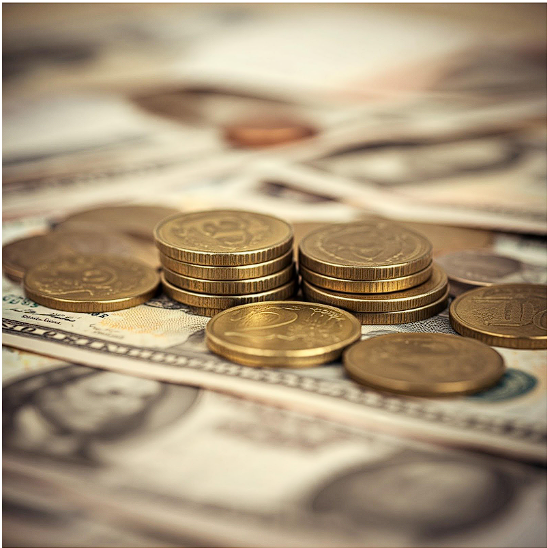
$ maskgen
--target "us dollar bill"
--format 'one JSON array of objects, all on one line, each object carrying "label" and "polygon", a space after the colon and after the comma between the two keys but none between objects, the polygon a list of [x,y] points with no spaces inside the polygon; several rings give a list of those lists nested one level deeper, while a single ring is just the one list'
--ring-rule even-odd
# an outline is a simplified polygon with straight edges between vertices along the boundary
[{"label": "us dollar bill", "polygon": [[[19,286],[4,279],[3,304],[3,344],[67,361],[152,379],[192,385],[255,399],[294,410],[300,410],[337,421],[458,446],[478,448],[542,462],[546,461],[547,419],[546,375],[544,366],[547,352],[499,349],[507,364],[507,373],[496,387],[474,396],[434,399],[397,396],[366,388],[348,379],[339,362],[306,369],[272,368],[256,368],[235,364],[209,352],[205,344],[204,331],[208,318],[191,313],[188,308],[163,295],[139,306],[115,312],[86,314],[55,311],[27,299]],[[446,312],[427,320],[396,326],[363,326],[363,338],[393,331],[453,333]]]},{"label": "us dollar bill", "polygon": [[178,385],[65,363],[8,381],[4,386],[3,474],[4,504],[13,510],[4,514],[4,539],[8,544],[35,545],[44,532],[68,545],[79,532],[96,539],[99,533],[118,541],[189,546],[481,546],[544,546],[546,529],[544,517],[546,490],[542,469],[529,464],[390,437],[364,428],[356,428],[278,407],[184,385]]}]

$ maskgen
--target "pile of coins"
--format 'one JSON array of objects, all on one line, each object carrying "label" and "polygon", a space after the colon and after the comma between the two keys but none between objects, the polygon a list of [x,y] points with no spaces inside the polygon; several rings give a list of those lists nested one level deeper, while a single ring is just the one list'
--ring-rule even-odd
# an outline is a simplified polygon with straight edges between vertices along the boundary
[{"label": "pile of coins", "polygon": [[40,234],[15,240],[3,246],[3,272],[13,281],[23,283],[26,295],[36,302],[48,307],[73,312],[101,312],[123,309],[142,303],[153,297],[159,285],[159,262],[153,243],[152,231],[154,226],[163,218],[177,212],[176,209],[150,205],[129,205],[100,207],[77,212],[57,223],[54,229]]},{"label": "pile of coins", "polygon": [[303,238],[299,246],[299,272],[303,279],[302,288],[306,300],[337,306],[350,311],[364,324],[393,324],[413,322],[429,318],[445,309],[448,301],[448,279],[442,268],[432,262],[432,245],[424,236],[396,223],[380,219],[368,219],[362,221],[321,227]]},{"label": "pile of coins", "polygon": [[254,302],[289,299],[298,291],[298,284],[293,259],[293,228],[283,220],[267,215],[247,211],[229,210],[212,210],[174,215],[160,222],[154,230],[155,241],[160,253],[160,259],[163,269],[161,276],[164,291],[169,297],[190,307],[193,312],[203,315],[212,316],[221,311],[237,305]]}]

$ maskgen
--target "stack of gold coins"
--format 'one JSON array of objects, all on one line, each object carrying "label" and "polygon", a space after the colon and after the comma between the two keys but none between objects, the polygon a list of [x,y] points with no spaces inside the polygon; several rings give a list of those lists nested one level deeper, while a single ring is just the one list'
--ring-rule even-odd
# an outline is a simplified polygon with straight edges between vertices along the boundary
[{"label": "stack of gold coins", "polygon": [[448,299],[448,286],[446,273],[440,267],[432,262],[432,245],[424,236],[396,223],[380,219],[368,219],[350,223],[324,226],[310,233],[301,240],[299,247],[299,270],[303,280],[302,287],[306,300],[337,306],[352,312],[364,324],[393,324],[413,322],[431,317],[446,308]]},{"label": "stack of gold coins", "polygon": [[293,297],[299,286],[293,262],[293,228],[283,220],[267,215],[247,211],[229,210],[212,210],[173,215],[157,224],[154,233],[163,269],[161,276],[164,291],[170,297],[189,306],[194,312],[209,316],[236,305],[260,301],[283,300]]}]

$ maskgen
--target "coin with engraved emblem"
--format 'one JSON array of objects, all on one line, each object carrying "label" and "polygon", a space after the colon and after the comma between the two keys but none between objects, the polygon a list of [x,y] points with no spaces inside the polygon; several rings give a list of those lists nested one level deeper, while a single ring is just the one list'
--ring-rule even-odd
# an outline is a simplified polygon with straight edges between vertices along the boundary
[{"label": "coin with engraved emblem", "polygon": [[299,264],[312,271],[336,278],[355,280],[379,280],[402,277],[421,271],[431,263],[432,247],[428,239],[416,232],[394,222],[375,218],[337,225],[328,225],[311,232],[302,239],[299,246]]},{"label": "coin with engraved emblem", "polygon": [[343,361],[345,370],[351,378],[360,383],[382,390],[414,396],[444,396],[475,393],[490,387],[497,383],[505,372],[504,360],[498,352],[481,342],[448,334],[430,333],[394,333],[374,337],[354,344],[344,352]]},{"label": "coin with engraved emblem", "polygon": [[399,291],[411,288],[419,285],[427,281],[431,276],[433,268],[432,263],[424,269],[416,273],[402,277],[383,280],[354,280],[335,278],[316,273],[302,266],[299,267],[299,272],[304,280],[315,286],[334,291],[348,293],[386,293]]},{"label": "coin with engraved emblem", "polygon": [[427,305],[441,298],[447,290],[447,277],[443,270],[434,263],[431,277],[425,282],[413,288],[389,293],[343,293],[317,287],[304,280],[301,285],[307,300],[338,306],[348,310],[362,312],[390,312],[411,309]]},{"label": "coin with engraved emblem", "polygon": [[206,325],[206,341],[209,348],[214,352],[232,361],[246,365],[257,366],[306,367],[328,362],[337,358],[343,349],[360,338],[361,327],[358,321],[349,313],[331,306],[293,301],[255,303],[231,308],[218,314]]},{"label": "coin with engraved emblem", "polygon": [[159,283],[158,273],[147,265],[133,259],[108,255],[82,255],[59,257],[33,266],[26,274],[24,280],[24,287],[27,297],[44,306],[72,312],[97,312],[117,310],[130,307],[145,302],[154,296]]},{"label": "coin with engraved emblem", "polygon": [[292,249],[279,257],[265,262],[252,265],[227,267],[196,265],[175,260],[161,253],[159,254],[160,262],[165,268],[181,275],[199,279],[212,280],[244,280],[266,276],[276,273],[290,265],[293,261],[293,252]]},{"label": "coin with engraved emblem", "polygon": [[254,264],[272,260],[286,253],[292,247],[293,233],[291,226],[284,221],[275,217],[247,211],[229,210],[210,210],[176,215],[159,222],[154,231],[157,248],[165,255],[179,261],[206,266],[238,266]]},{"label": "coin with engraved emblem", "polygon": [[153,241],[153,231],[158,222],[167,217],[180,212],[179,210],[170,207],[147,205],[123,205],[119,206],[103,206],[77,212],[66,217],[58,226],[90,229],[99,226],[148,240]]},{"label": "coin with engraved emblem", "polygon": [[191,291],[177,287],[166,280],[165,271],[160,274],[164,292],[172,299],[187,305],[194,307],[212,309],[223,309],[241,304],[269,300],[282,300],[291,297],[296,293],[298,286],[296,279],[292,279],[287,283],[279,287],[266,291],[236,295],[213,295]]},{"label": "coin with engraved emblem", "polygon": [[142,260],[151,266],[157,264],[156,255],[147,253],[144,247],[130,238],[122,234],[99,229],[93,230],[85,229],[73,230],[63,229],[40,235],[20,239],[9,243],[3,246],[3,270],[10,278],[16,281],[21,281],[28,270],[34,265],[60,255],[105,254],[136,258]]},{"label": "coin with engraved emblem", "polygon": [[205,280],[194,278],[184,276],[166,269],[162,270],[166,280],[177,287],[196,292],[201,292],[213,295],[234,295],[252,293],[256,293],[270,290],[285,284],[295,277],[295,272],[294,265],[290,265],[284,269],[268,276],[246,280]]},{"label": "coin with engraved emblem", "polygon": [[522,349],[532,349],[547,348],[547,286],[538,284],[501,284],[477,288],[462,294],[453,301],[450,307],[450,322],[455,331],[466,337],[475,338],[490,345]]}]

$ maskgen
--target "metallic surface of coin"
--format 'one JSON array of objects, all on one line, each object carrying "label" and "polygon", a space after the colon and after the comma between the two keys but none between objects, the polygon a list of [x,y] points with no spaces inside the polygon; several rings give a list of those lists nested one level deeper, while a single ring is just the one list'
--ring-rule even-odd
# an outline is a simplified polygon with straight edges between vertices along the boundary
[{"label": "metallic surface of coin", "polygon": [[226,309],[216,309],[197,307],[189,306],[190,311],[195,314],[203,316],[212,317]]},{"label": "metallic surface of coin", "polygon": [[163,254],[177,260],[189,263],[208,266],[239,266],[259,263],[272,260],[286,253],[292,247],[293,235],[291,226],[284,221],[275,217],[247,211],[229,210],[210,210],[172,216],[160,222],[154,231],[157,246]]},{"label": "metallic surface of coin", "polygon": [[317,287],[303,280],[302,285],[303,292],[308,300],[341,307],[347,310],[362,312],[385,312],[405,310],[420,307],[431,303],[439,299],[447,290],[447,276],[441,268],[434,264],[431,277],[426,282],[406,290],[387,293],[354,294],[338,292]]},{"label": "metallic surface of coin", "polygon": [[358,321],[347,312],[330,306],[294,301],[255,303],[229,309],[216,315],[206,326],[206,339],[208,347],[213,351],[232,361],[246,365],[259,366],[306,367],[328,362],[337,358],[345,347],[359,339],[361,334],[361,327]]},{"label": "metallic surface of coin", "polygon": [[393,279],[368,281],[364,280],[352,280],[335,278],[316,273],[302,266],[299,267],[299,272],[304,280],[318,287],[341,292],[354,293],[386,293],[399,291],[420,285],[428,280],[432,273],[433,268],[432,263],[423,270],[411,275]]},{"label": "metallic surface of coin", "polygon": [[150,267],[134,259],[105,255],[81,255],[61,257],[36,265],[29,270],[25,276],[24,283],[25,292],[28,297],[38,303],[49,307],[72,312],[97,312],[123,309],[145,302],[154,295],[159,283],[159,275]]},{"label": "metallic surface of coin", "polygon": [[96,255],[112,255],[137,258],[146,262],[151,265],[157,264],[156,256],[146,254],[144,248],[130,238],[122,234],[103,230],[73,230],[63,229],[36,236],[20,239],[3,246],[3,269],[11,278],[18,281],[22,280],[27,270],[38,263],[49,260],[56,256],[89,254]]},{"label": "metallic surface of coin", "polygon": [[416,308],[406,310],[391,312],[352,312],[355,317],[364,325],[387,325],[409,323],[420,321],[431,317],[445,310],[448,304],[448,289],[444,294],[437,300],[429,304]]},{"label": "metallic surface of coin", "polygon": [[522,271],[523,267],[521,261],[484,250],[466,250],[439,256],[436,260],[445,270],[449,279],[457,282],[474,286],[481,286],[490,285],[496,283],[502,283],[505,278],[515,275]]},{"label": "metallic surface of coin", "polygon": [[455,331],[467,337],[475,338],[490,345],[523,349],[532,349],[547,348],[547,286],[536,284],[504,284],[477,288],[462,294],[453,301],[450,307],[450,322]]},{"label": "metallic surface of coin", "polygon": [[233,145],[240,147],[251,148],[265,147],[297,141],[311,136],[315,134],[316,130],[309,125],[298,121],[282,119],[271,119],[255,120],[229,125],[224,128],[224,133],[225,139]]},{"label": "metallic surface of coin", "polygon": [[265,262],[252,265],[228,267],[195,265],[175,260],[161,253],[159,254],[161,263],[165,268],[182,275],[195,278],[210,280],[245,280],[270,275],[280,271],[292,263],[293,259],[293,254],[292,249],[279,257],[270,261]]},{"label": "metallic surface of coin", "polygon": [[402,277],[422,270],[428,266],[431,261],[432,247],[430,241],[420,234],[393,222],[375,218],[343,224],[325,226],[310,233],[301,240],[299,247],[299,264],[317,273],[337,278],[361,280],[378,280]]},{"label": "metallic surface of coin", "polygon": [[249,293],[256,293],[270,290],[285,284],[295,277],[295,270],[294,265],[290,265],[284,269],[271,275],[247,280],[226,281],[214,280],[204,280],[183,276],[166,269],[162,270],[166,280],[172,284],[180,288],[196,292],[201,292],[214,295],[235,295]]},{"label": "metallic surface of coin", "polygon": [[488,388],[497,383],[506,370],[502,356],[492,348],[477,341],[448,334],[430,333],[394,333],[374,337],[354,344],[344,352],[343,361],[345,369],[351,378],[363,384],[383,390],[414,396],[436,396],[474,393]]},{"label": "metallic surface of coin", "polygon": [[160,206],[144,205],[125,205],[123,206],[107,206],[94,208],[80,211],[66,217],[58,226],[76,226],[79,224],[84,228],[92,228],[97,225],[107,228],[142,238],[153,241],[153,231],[155,226],[164,218],[181,212],[174,208]]},{"label": "metallic surface of coin", "polygon": [[238,295],[210,295],[203,293],[194,292],[179,288],[168,282],[162,271],[161,278],[164,291],[172,299],[187,305],[200,308],[223,309],[241,304],[271,300],[283,300],[293,296],[298,288],[297,281],[294,279],[284,285],[268,291]]}]

